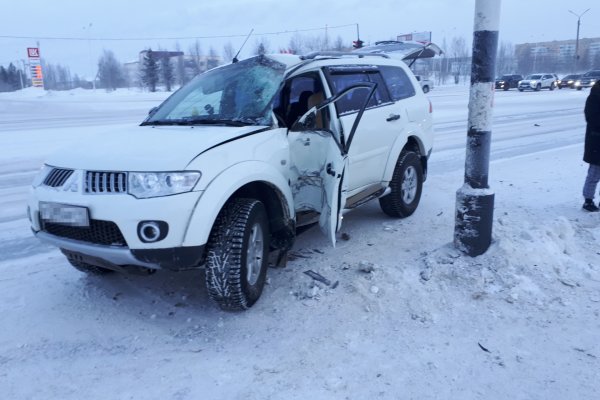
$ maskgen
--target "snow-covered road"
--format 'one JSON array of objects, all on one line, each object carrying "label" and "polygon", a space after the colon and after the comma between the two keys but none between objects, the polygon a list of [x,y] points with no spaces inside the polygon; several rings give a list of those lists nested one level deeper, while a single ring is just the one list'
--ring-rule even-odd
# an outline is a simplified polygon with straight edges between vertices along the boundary
[{"label": "snow-covered road", "polygon": [[[346,215],[343,230],[348,236],[332,249],[314,228],[299,238],[287,268],[269,270],[269,282],[261,299],[248,313],[224,313],[209,303],[203,284],[203,272],[159,273],[149,277],[114,275],[106,278],[88,277],[71,268],[58,251],[33,239],[25,215],[25,201],[32,176],[48,154],[76,137],[95,134],[116,126],[139,123],[164,94],[82,92],[37,96],[0,94],[0,370],[0,398],[12,399],[375,399],[592,399],[600,392],[600,250],[600,217],[580,211],[580,192],[586,166],[581,160],[584,125],[582,110],[588,91],[496,92],[490,180],[496,195],[494,246],[483,256],[471,259],[452,248],[454,192],[461,185],[466,140],[468,87],[439,87],[429,93],[435,112],[436,140],[420,209],[411,217],[400,221],[387,219],[372,202]],[[315,283],[301,272],[311,269],[340,284],[335,290]],[[370,263],[373,272],[361,271]]]}]

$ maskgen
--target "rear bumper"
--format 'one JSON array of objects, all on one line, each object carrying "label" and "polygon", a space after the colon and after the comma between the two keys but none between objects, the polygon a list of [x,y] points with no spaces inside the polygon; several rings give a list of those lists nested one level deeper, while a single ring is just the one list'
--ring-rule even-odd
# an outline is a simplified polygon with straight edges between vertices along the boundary
[{"label": "rear bumper", "polygon": [[126,267],[133,266],[151,269],[184,270],[199,267],[204,263],[205,255],[205,246],[180,247],[159,249],[130,249],[126,247],[98,245],[60,237],[40,231],[34,234],[42,241],[60,248],[67,257],[73,260],[104,268],[121,271]]}]

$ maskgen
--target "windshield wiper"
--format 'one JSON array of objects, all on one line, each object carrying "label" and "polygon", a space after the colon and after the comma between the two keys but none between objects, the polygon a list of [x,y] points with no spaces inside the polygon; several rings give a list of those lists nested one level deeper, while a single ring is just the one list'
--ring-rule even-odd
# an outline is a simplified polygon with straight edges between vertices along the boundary
[{"label": "windshield wiper", "polygon": [[188,118],[176,119],[172,119],[149,121],[143,123],[140,125],[179,125],[183,126],[204,125],[202,124],[211,125],[222,125],[239,127],[243,126],[254,125],[258,124],[254,120],[249,118],[239,119],[222,119],[199,117],[190,117]]}]

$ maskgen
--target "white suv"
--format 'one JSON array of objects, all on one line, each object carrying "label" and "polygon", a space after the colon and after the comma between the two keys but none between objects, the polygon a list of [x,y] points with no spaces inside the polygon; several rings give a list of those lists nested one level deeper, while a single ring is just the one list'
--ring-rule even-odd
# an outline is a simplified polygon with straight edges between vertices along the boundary
[{"label": "white suv", "polygon": [[531,90],[538,91],[545,88],[549,89],[550,91],[554,90],[557,85],[557,77],[553,74],[533,74],[529,75],[518,83],[518,90],[521,92],[525,90]]},{"label": "white suv", "polygon": [[140,126],[102,134],[93,141],[73,145],[49,159],[34,182],[27,210],[36,237],[60,248],[74,267],[85,272],[100,274],[113,271],[181,270],[205,266],[208,295],[224,309],[239,310],[252,306],[263,290],[270,254],[283,263],[299,228],[317,223],[333,244],[340,226],[342,212],[377,198],[384,212],[393,217],[407,217],[415,211],[419,202],[433,140],[431,105],[406,63],[380,55],[332,54],[306,56],[284,55],[260,56],[223,66],[200,75],[159,105]]}]

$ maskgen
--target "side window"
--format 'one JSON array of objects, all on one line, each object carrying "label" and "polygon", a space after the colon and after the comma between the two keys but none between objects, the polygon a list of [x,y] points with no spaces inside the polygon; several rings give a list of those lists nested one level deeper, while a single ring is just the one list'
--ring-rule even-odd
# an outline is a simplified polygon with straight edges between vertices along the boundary
[{"label": "side window", "polygon": [[415,89],[405,71],[401,67],[385,66],[381,66],[380,70],[387,85],[392,100],[396,101],[411,97],[416,94]]},{"label": "side window", "polygon": [[[378,71],[336,71],[334,70],[329,72],[329,80],[332,87],[332,91],[336,94],[351,86],[366,82],[372,82],[377,83],[377,87],[375,93],[368,103],[367,108],[372,108],[389,101],[389,97],[382,79]],[[357,89],[347,94],[336,102],[336,107],[339,114],[345,114],[359,111],[363,104],[368,93],[368,89]]]},{"label": "side window", "polygon": [[[296,120],[304,114],[312,107],[322,102],[325,98],[323,87],[320,76],[316,73],[309,73],[309,74],[293,77],[284,87],[280,102],[274,110],[275,112],[279,112],[285,122],[286,126],[291,127]],[[319,112],[318,119],[318,127],[323,129],[327,128],[329,121],[329,116],[328,109],[326,108]]]}]

